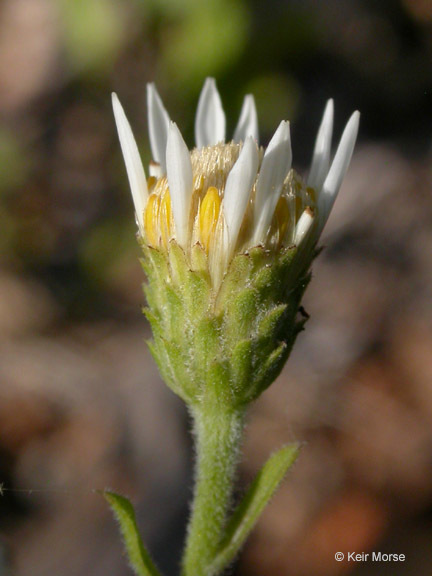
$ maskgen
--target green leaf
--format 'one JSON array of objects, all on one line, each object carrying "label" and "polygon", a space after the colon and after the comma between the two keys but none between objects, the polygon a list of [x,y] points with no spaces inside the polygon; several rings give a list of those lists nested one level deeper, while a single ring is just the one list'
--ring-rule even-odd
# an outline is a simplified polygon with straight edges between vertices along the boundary
[{"label": "green leaf", "polygon": [[102,494],[110,506],[120,526],[120,529],[130,565],[137,576],[160,576],[159,572],[153,563],[148,552],[145,548],[140,537],[133,507],[129,500],[124,497],[109,491],[104,491]]},{"label": "green leaf", "polygon": [[234,559],[255,525],[265,507],[278,488],[284,477],[297,458],[299,451],[299,444],[293,444],[284,447],[272,455],[263,467],[249,488],[242,501],[234,512],[228,524],[225,537],[221,544],[218,552],[209,572],[209,576],[215,576],[227,567]]}]

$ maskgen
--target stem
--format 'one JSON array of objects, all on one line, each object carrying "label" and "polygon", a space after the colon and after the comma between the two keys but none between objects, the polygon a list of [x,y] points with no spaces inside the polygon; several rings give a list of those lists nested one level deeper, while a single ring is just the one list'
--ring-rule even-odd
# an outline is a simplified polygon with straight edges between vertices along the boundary
[{"label": "stem", "polygon": [[209,568],[216,554],[223,535],[232,495],[234,478],[243,427],[244,411],[204,402],[192,408],[197,455],[196,470],[196,479],[193,504],[183,562],[182,576],[210,576]]}]

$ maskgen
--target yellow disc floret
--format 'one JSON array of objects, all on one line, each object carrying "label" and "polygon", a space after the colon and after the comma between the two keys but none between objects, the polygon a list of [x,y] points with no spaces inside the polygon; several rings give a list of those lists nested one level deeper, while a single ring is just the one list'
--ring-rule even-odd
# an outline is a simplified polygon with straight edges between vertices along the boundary
[{"label": "yellow disc floret", "polygon": [[172,236],[172,218],[171,201],[169,189],[165,188],[162,193],[154,192],[149,197],[145,211],[144,218],[144,228],[147,241],[152,247],[162,247],[167,248],[169,240]]},{"label": "yellow disc floret", "polygon": [[[209,258],[209,268],[213,279],[221,277],[227,266],[230,258],[225,251],[227,225],[223,208],[226,184],[231,171],[239,156],[242,145],[231,142],[195,149],[191,153],[192,179],[192,189],[189,201],[188,239],[183,247],[188,257],[194,244],[199,243]],[[270,225],[260,238],[254,238],[254,223],[257,218],[254,205],[256,193],[256,180],[251,188],[250,197],[244,212],[235,247],[236,251],[244,251],[256,244],[264,246],[268,250],[278,250],[293,243],[296,225],[307,206],[315,209],[315,190],[305,187],[301,178],[291,169],[283,182]],[[147,183],[149,195],[144,212],[144,234],[147,245],[168,251],[170,241],[176,238],[175,216],[172,208],[171,195],[167,175],[149,177]]]},{"label": "yellow disc floret", "polygon": [[199,220],[200,241],[207,253],[209,252],[210,243],[215,230],[219,215],[221,204],[221,200],[217,188],[213,186],[210,186],[205,195],[200,207]]},{"label": "yellow disc floret", "polygon": [[160,204],[159,219],[160,233],[161,237],[160,239],[161,245],[167,249],[168,243],[172,236],[172,227],[171,222],[172,222],[171,199],[170,194],[168,189],[163,192]]},{"label": "yellow disc floret", "polygon": [[144,228],[147,241],[152,247],[157,247],[159,243],[159,221],[160,201],[160,197],[157,193],[152,193],[149,197],[145,210],[144,219]]}]

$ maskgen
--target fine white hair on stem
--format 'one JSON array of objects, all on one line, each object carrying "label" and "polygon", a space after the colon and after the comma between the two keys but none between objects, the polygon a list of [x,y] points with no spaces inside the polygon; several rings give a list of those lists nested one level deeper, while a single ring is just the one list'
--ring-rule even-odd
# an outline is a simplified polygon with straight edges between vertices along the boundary
[{"label": "fine white hair on stem", "polygon": [[322,188],[319,193],[318,200],[319,226],[321,232],[327,220],[337,195],[350,163],[358,132],[360,113],[356,110],[350,118],[345,128],[333,161]]},{"label": "fine white hair on stem", "polygon": [[254,243],[257,244],[264,241],[272,220],[277,203],[279,199],[284,181],[291,167],[292,155],[289,121],[282,121],[276,131],[268,146],[264,156],[257,181],[256,190],[254,212]]},{"label": "fine white hair on stem", "polygon": [[195,125],[195,138],[197,148],[214,145],[220,142],[225,142],[225,137],[226,121],[220,96],[216,87],[214,78],[207,78],[200,95],[196,116]]},{"label": "fine white hair on stem", "polygon": [[176,124],[171,122],[169,128],[168,134],[166,155],[167,169],[167,175],[177,240],[180,246],[186,248],[189,230],[190,208],[193,184],[193,177],[190,153]]},{"label": "fine white hair on stem", "polygon": [[311,166],[307,182],[307,186],[319,191],[322,187],[329,169],[333,128],[334,107],[333,100],[330,98],[327,102],[320,127],[316,139]]},{"label": "fine white hair on stem", "polygon": [[112,93],[112,102],[115,120],[130,186],[140,233],[143,234],[143,215],[148,197],[148,191],[145,173],[137,145],[130,126],[123,109],[116,94]]},{"label": "fine white hair on stem", "polygon": [[166,150],[170,118],[158,93],[154,84],[152,83],[147,85],[147,99],[148,123],[151,148],[153,159],[156,163],[160,164],[163,174],[166,174]]},{"label": "fine white hair on stem", "polygon": [[225,188],[223,203],[223,212],[226,224],[226,234],[224,240],[226,253],[229,259],[235,247],[240,229],[256,176],[259,162],[257,145],[250,135],[246,140],[239,156],[231,171],[228,176]]},{"label": "fine white hair on stem", "polygon": [[248,136],[251,136],[257,143],[259,139],[258,118],[254,98],[252,94],[247,94],[244,99],[239,119],[237,126],[235,130],[233,140],[236,142],[245,141]]}]

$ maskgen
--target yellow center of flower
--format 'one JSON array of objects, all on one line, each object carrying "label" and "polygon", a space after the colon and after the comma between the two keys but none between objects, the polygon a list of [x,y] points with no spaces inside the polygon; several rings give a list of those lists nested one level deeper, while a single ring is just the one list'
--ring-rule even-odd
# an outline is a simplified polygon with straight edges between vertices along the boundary
[{"label": "yellow center of flower", "polygon": [[153,246],[157,246],[159,243],[159,225],[158,227],[159,220],[160,196],[156,194],[150,194],[145,210],[144,219],[144,227],[148,243]]},{"label": "yellow center of flower", "polygon": [[[199,243],[210,257],[217,262],[222,256],[219,248],[225,223],[222,211],[223,196],[228,175],[239,155],[239,144],[232,143],[192,150],[191,155],[193,174],[193,191],[190,203],[189,234],[189,246]],[[268,249],[278,250],[282,247],[292,243],[296,223],[307,206],[315,207],[315,192],[311,188],[306,189],[300,177],[291,170],[284,183],[282,192],[275,209],[272,222],[264,242]],[[150,193],[144,212],[144,230],[146,242],[153,247],[167,249],[170,240],[176,236],[175,223],[172,211],[170,192],[166,175],[159,178],[152,176],[148,180],[148,189]],[[251,191],[250,201],[246,209],[237,242],[237,251],[249,247],[254,233],[254,222],[256,217],[254,213],[255,185]]]}]

